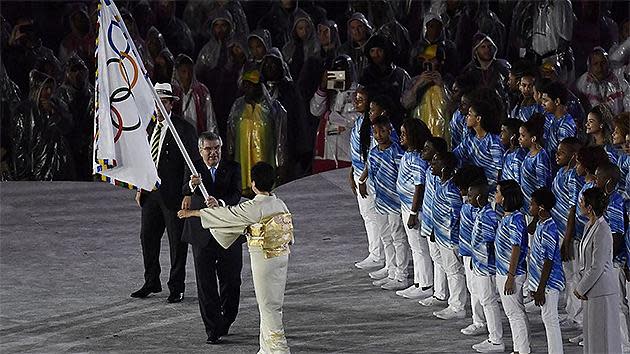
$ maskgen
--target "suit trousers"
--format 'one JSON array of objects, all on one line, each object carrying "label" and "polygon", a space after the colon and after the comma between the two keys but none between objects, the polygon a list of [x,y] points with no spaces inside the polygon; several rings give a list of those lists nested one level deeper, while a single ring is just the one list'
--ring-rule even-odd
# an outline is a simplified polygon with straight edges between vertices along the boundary
[{"label": "suit trousers", "polygon": [[584,321],[583,325],[584,345],[584,353],[621,353],[622,348],[619,327],[619,318],[616,314],[619,309],[619,301],[618,294],[614,294],[590,298],[584,302]]},{"label": "suit trousers", "polygon": [[208,336],[214,335],[217,329],[228,328],[235,320],[239,309],[242,262],[242,243],[237,241],[227,249],[223,248],[212,238],[206,247],[192,246],[199,304],[201,316]]},{"label": "suit trousers", "polygon": [[[410,212],[402,210],[402,222],[406,233],[409,246],[412,252],[413,267],[414,273],[414,283],[419,285],[421,287],[433,286],[433,267],[431,257],[429,253],[429,249],[428,240],[420,235],[420,227],[419,223],[414,229],[408,229],[407,222],[410,216]],[[422,219],[421,213],[418,217],[420,223]]]},{"label": "suit trousers", "polygon": [[260,247],[249,247],[252,275],[256,298],[260,315],[260,330],[259,343],[260,347],[258,353],[263,354],[270,354],[291,353],[285,335],[282,319],[283,315],[283,307],[288,265],[288,255],[285,255],[266,259],[262,250]]},{"label": "suit trousers", "polygon": [[513,343],[513,351],[518,352],[523,354],[531,352],[530,341],[530,336],[528,318],[524,308],[522,288],[525,282],[525,275],[521,275],[514,277],[514,293],[511,295],[505,295],[504,288],[508,276],[496,274],[496,288],[500,296],[502,305],[510,326]]},{"label": "suit trousers", "polygon": [[161,239],[165,229],[168,235],[170,254],[170,261],[171,265],[168,283],[168,287],[171,293],[183,293],[185,288],[185,272],[188,244],[181,241],[181,237],[183,228],[183,220],[177,217],[177,210],[172,210],[167,207],[158,191],[154,191],[142,196],[142,203],[141,231],[140,235],[145,272],[144,271],[145,285],[152,286],[160,286],[160,277],[161,269],[159,261]]},{"label": "suit trousers", "polygon": [[[384,255],[383,244],[380,238],[379,230],[378,217],[375,204],[374,193],[368,190],[369,195],[365,198],[361,197],[359,193],[357,193],[357,199],[360,213],[363,219],[367,235],[369,256],[373,259],[383,261],[385,257]],[[355,183],[358,185],[358,178],[354,176]],[[368,189],[371,182],[368,181]]]},{"label": "suit trousers", "polygon": [[619,281],[620,289],[620,294],[619,298],[620,302],[620,323],[622,344],[625,352],[630,351],[630,314],[628,300],[629,290],[630,286],[630,282],[627,283],[625,273],[623,269],[623,265],[618,264],[614,264],[614,268],[613,271],[617,272]]}]

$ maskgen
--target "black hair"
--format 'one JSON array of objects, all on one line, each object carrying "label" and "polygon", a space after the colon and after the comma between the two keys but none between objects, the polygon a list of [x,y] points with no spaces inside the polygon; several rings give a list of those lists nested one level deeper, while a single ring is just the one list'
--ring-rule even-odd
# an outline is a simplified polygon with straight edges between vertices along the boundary
[{"label": "black hair", "polygon": [[619,167],[611,161],[605,161],[600,164],[597,169],[612,182],[613,186],[617,186],[617,185],[621,179],[621,173]]},{"label": "black hair", "polygon": [[428,139],[432,136],[430,131],[425,123],[418,119],[409,118],[403,121],[403,126],[406,130],[407,148],[411,150],[421,150]]},{"label": "black hair", "polygon": [[426,142],[430,143],[436,151],[438,153],[448,152],[448,145],[445,139],[444,138],[435,136],[430,136]]},{"label": "black hair", "polygon": [[275,178],[275,171],[271,165],[262,161],[257,163],[252,167],[251,172],[251,178],[255,185],[256,189],[262,192],[271,192],[274,184]]},{"label": "black hair", "polygon": [[506,212],[513,212],[521,209],[524,203],[524,198],[522,190],[518,182],[511,180],[506,180],[500,181],[496,184],[501,188],[501,193],[504,199],[503,203],[503,207]]},{"label": "black hair", "polygon": [[630,132],[630,112],[622,112],[614,118],[613,123],[613,127],[618,127],[621,131],[624,138],[625,140],[625,136],[629,134]]},{"label": "black hair", "polygon": [[540,93],[544,92],[544,88],[553,82],[551,79],[545,78],[541,78],[537,80],[536,80],[534,84],[534,86],[539,93],[540,91]]},{"label": "black hair", "polygon": [[547,188],[539,188],[534,191],[531,196],[532,200],[535,200],[538,205],[544,207],[544,209],[550,212],[556,205],[556,199],[553,193]]},{"label": "black hair", "polygon": [[583,144],[578,138],[574,137],[566,137],[559,143],[568,146],[571,150],[571,151],[575,153],[579,151]]},{"label": "black hair", "polygon": [[501,125],[507,127],[507,128],[510,133],[510,135],[514,135],[514,134],[518,135],[520,126],[521,126],[523,122],[521,120],[513,118],[508,118],[501,123]]},{"label": "black hair", "polygon": [[498,134],[500,131],[500,122],[499,115],[496,114],[497,108],[495,107],[488,101],[476,95],[477,96],[471,99],[471,106],[474,110],[477,115],[481,117],[480,124],[481,128],[485,131],[489,133]]},{"label": "black hair", "polygon": [[388,115],[391,115],[395,109],[396,109],[395,104],[391,98],[389,96],[385,95],[378,95],[373,98],[370,103],[373,103],[377,105],[387,112]]},{"label": "black hair", "polygon": [[[599,124],[602,126],[605,144],[610,144],[612,141],[613,125],[613,121],[614,117],[613,113],[607,105],[603,104],[600,104],[593,107],[589,110],[588,114],[592,114],[596,116]],[[590,136],[589,139],[593,144],[595,142]]]},{"label": "black hair", "polygon": [[536,138],[536,143],[542,146],[544,141],[544,127],[546,118],[542,113],[536,112],[530,116],[529,121],[522,122],[521,126],[526,129],[529,134]]},{"label": "black hair", "polygon": [[443,152],[438,152],[437,156],[442,162],[445,168],[451,171],[455,171],[456,166],[457,168],[458,161],[456,157],[452,152],[446,151],[441,151]]},{"label": "black hair", "polygon": [[593,187],[586,190],[582,194],[585,206],[590,206],[597,217],[601,217],[607,209],[609,202],[609,197],[601,188]]},{"label": "black hair", "polygon": [[487,178],[484,171],[481,167],[474,165],[468,164],[463,166],[457,170],[453,177],[453,182],[460,190],[464,191],[468,189],[471,185],[476,184],[488,184]]},{"label": "black hair", "polygon": [[[471,183],[471,186],[470,184],[469,189],[477,190],[479,195],[485,196],[487,198],[489,191],[489,187],[487,183]],[[478,182],[480,181],[475,181]]]},{"label": "black hair", "polygon": [[360,128],[359,132],[360,150],[363,161],[367,161],[370,145],[371,145],[372,133],[371,129],[372,129],[371,121],[369,115],[369,107],[371,102],[369,94],[365,87],[357,87],[357,93],[361,93],[369,97],[366,103],[367,107],[367,111],[363,112],[363,119]]},{"label": "black hair", "polygon": [[566,105],[568,97],[568,92],[567,87],[563,84],[559,82],[552,82],[542,88],[541,93],[546,94],[553,100],[559,99],[562,105]]},{"label": "black hair", "polygon": [[595,174],[598,167],[606,162],[610,161],[607,154],[605,150],[602,146],[586,146],[581,148],[577,153],[577,159],[589,174]]},{"label": "black hair", "polygon": [[372,125],[375,126],[391,127],[391,123],[390,120],[387,115],[383,114],[381,114],[372,121]]}]

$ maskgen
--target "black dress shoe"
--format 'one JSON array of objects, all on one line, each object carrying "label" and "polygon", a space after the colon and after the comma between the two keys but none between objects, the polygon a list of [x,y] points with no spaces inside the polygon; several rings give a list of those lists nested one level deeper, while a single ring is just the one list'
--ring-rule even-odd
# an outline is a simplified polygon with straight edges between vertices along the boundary
[{"label": "black dress shoe", "polygon": [[221,343],[221,339],[220,336],[213,335],[209,335],[206,341],[207,344],[212,344],[214,345],[219,344]]},{"label": "black dress shoe", "polygon": [[129,295],[133,298],[145,298],[151,294],[152,293],[158,293],[162,291],[161,287],[156,287],[146,286],[146,285],[134,292]]},{"label": "black dress shoe", "polygon": [[184,293],[172,293],[168,296],[167,301],[169,303],[178,303],[183,301],[184,297]]}]

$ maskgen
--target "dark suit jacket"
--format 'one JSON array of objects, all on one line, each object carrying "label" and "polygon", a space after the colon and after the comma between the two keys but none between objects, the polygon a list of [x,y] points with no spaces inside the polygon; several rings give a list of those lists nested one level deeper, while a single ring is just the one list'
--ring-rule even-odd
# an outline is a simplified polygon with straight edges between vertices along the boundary
[{"label": "dark suit jacket", "polygon": [[[227,205],[234,205],[238,204],[241,198],[241,174],[240,165],[233,161],[221,160],[215,175],[217,179],[213,182],[210,171],[206,165],[201,160],[195,161],[195,166],[209,194],[218,200],[222,200]],[[202,228],[201,223],[199,218],[187,218],[185,222],[184,229],[182,236],[182,241],[201,247],[206,247],[212,237],[210,231]],[[205,201],[202,195],[200,188],[196,188],[193,194],[190,190],[189,183],[191,173],[188,171],[186,176],[189,177],[184,179],[183,194],[192,196],[191,209],[196,210],[201,209],[206,207]]]},{"label": "dark suit jacket", "polygon": [[[179,210],[183,199],[181,183],[185,176],[187,168],[185,160],[178,147],[174,137],[170,129],[168,129],[161,147],[161,151],[157,169],[161,182],[158,191],[167,207],[172,210]],[[192,160],[200,160],[196,140],[196,129],[189,123],[177,116],[171,114],[171,120]],[[149,142],[156,124],[155,122],[151,122],[147,129]],[[142,193],[148,193],[146,190]]]}]

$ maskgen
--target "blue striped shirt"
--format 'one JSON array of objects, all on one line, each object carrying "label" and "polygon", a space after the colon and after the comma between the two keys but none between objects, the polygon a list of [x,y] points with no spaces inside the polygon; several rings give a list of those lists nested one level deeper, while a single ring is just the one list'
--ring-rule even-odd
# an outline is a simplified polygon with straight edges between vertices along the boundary
[{"label": "blue striped shirt", "polygon": [[618,185],[618,190],[622,195],[626,201],[630,200],[630,172],[629,174],[630,166],[630,156],[623,151],[618,151],[617,165],[620,169],[621,175],[620,183]]},{"label": "blue striped shirt", "polygon": [[560,253],[559,234],[556,225],[551,217],[543,221],[539,221],[536,226],[536,230],[531,241],[531,252],[528,258],[528,279],[530,291],[536,291],[540,283],[543,267],[545,260],[549,260],[553,262],[552,268],[546,285],[546,289],[553,289],[561,291],[565,288],[565,280]]},{"label": "blue striped shirt", "polygon": [[551,182],[551,173],[550,158],[543,147],[534,157],[529,152],[524,159],[521,168],[521,176],[520,183],[524,196],[524,210],[528,210],[532,193],[537,189],[549,186]]},{"label": "blue striped shirt", "polygon": [[583,194],[587,189],[595,187],[595,182],[585,182],[576,197],[575,203],[576,207],[575,230],[575,234],[573,239],[577,242],[581,240],[583,236],[584,230],[586,224],[589,220],[587,216],[583,215],[579,209],[579,201]]},{"label": "blue striped shirt", "polygon": [[[365,167],[365,161],[364,161],[361,153],[360,134],[360,129],[364,119],[363,115],[357,118],[354,124],[350,134],[350,147],[351,161],[353,169],[353,173],[356,178],[360,177]],[[390,137],[391,141],[398,143],[399,139],[396,131],[392,125],[392,129]],[[376,141],[373,137],[373,131],[374,130],[370,129],[370,145],[369,150],[373,148],[377,145]]]},{"label": "blue striped shirt", "polygon": [[459,225],[460,211],[462,204],[462,198],[459,190],[452,181],[452,178],[444,182],[440,180],[436,183],[433,204],[433,210],[434,230],[436,242],[441,246],[447,248],[451,248],[459,243]]},{"label": "blue striped shirt", "polygon": [[[618,233],[622,235],[626,234],[625,233],[624,220],[624,202],[623,198],[617,191],[613,191],[609,197],[609,203],[607,208],[604,214],[604,218],[609,225],[612,233]],[[625,252],[619,252],[614,258],[615,263],[620,264],[625,264]]]},{"label": "blue striped shirt", "polygon": [[472,134],[466,124],[466,114],[462,113],[458,108],[453,114],[449,124],[450,128],[451,140],[451,145],[453,148],[459,145],[463,141],[464,137]]},{"label": "blue striped shirt", "polygon": [[613,145],[607,144],[605,146],[604,144],[604,149],[611,163],[617,165],[618,163],[619,156],[619,152],[615,149]]},{"label": "blue striped shirt", "polygon": [[626,229],[625,236],[625,241],[626,259],[626,265],[629,269],[630,267],[630,227]]},{"label": "blue striped shirt", "polygon": [[473,269],[476,274],[482,276],[490,276],[495,274],[495,260],[494,243],[499,220],[498,215],[489,202],[480,209],[477,213],[473,227],[472,235],[473,261]]},{"label": "blue striped shirt", "polygon": [[429,164],[421,158],[421,153],[417,151],[406,151],[402,157],[397,177],[396,188],[400,198],[402,211],[411,212],[416,186],[425,184],[425,172]]},{"label": "blue striped shirt", "polygon": [[565,235],[568,222],[568,218],[569,212],[572,207],[576,208],[576,213],[579,213],[579,208],[577,204],[575,204],[578,194],[584,183],[584,177],[578,176],[575,168],[567,169],[561,167],[558,171],[552,183],[551,189],[556,199],[556,204],[550,213],[560,233],[561,237]]},{"label": "blue striped shirt", "polygon": [[575,137],[577,132],[576,124],[572,116],[568,113],[567,113],[561,117],[557,118],[552,114],[546,114],[546,118],[544,128],[544,132],[545,148],[551,156],[555,156],[555,154],[561,141],[567,137]]},{"label": "blue striped shirt", "polygon": [[400,204],[400,199],[396,190],[396,182],[398,174],[398,169],[403,152],[397,143],[393,142],[388,148],[382,151],[377,146],[370,150],[368,174],[374,185],[375,189],[375,202],[377,211],[381,214],[400,214],[401,205]]},{"label": "blue striped shirt", "polygon": [[498,173],[503,164],[503,157],[505,149],[501,143],[499,136],[491,133],[487,133],[484,137],[480,139],[474,134],[469,135],[464,137],[463,141],[452,151],[458,158],[461,165],[468,163],[482,168],[492,189],[496,185],[498,178]]},{"label": "blue striped shirt", "polygon": [[500,275],[507,275],[509,271],[513,246],[520,246],[520,253],[515,273],[516,276],[526,274],[526,259],[528,252],[528,238],[527,227],[524,214],[518,210],[506,216],[500,221],[497,232],[495,242],[495,254],[496,272]]},{"label": "blue striped shirt", "polygon": [[518,119],[524,122],[528,121],[532,114],[537,112],[540,113],[544,112],[544,108],[538,103],[533,104],[528,106],[521,106],[520,104],[514,107],[511,114],[511,118]]},{"label": "blue striped shirt", "polygon": [[520,171],[524,158],[528,154],[528,150],[519,147],[511,151],[506,151],[503,159],[503,163],[501,176],[501,180],[513,180],[520,183],[520,178],[521,174]]},{"label": "blue striped shirt", "polygon": [[421,229],[421,236],[425,237],[429,237],[433,231],[433,203],[435,192],[435,187],[439,182],[439,177],[433,175],[431,166],[429,164],[425,171],[425,188],[422,206],[422,221],[420,231]]},{"label": "blue striped shirt", "polygon": [[463,203],[460,212],[460,220],[459,243],[459,254],[463,256],[473,257],[472,240],[472,232],[475,219],[480,208],[476,208],[469,203]]}]

